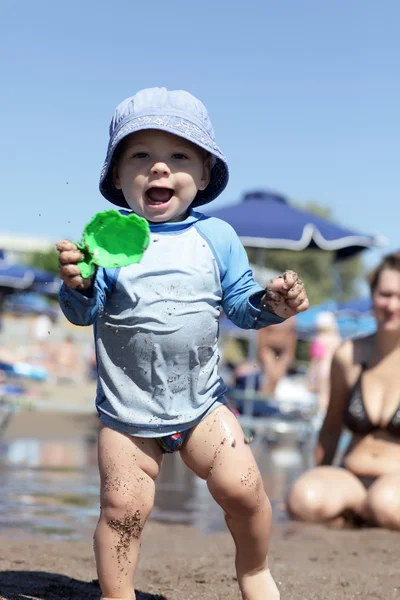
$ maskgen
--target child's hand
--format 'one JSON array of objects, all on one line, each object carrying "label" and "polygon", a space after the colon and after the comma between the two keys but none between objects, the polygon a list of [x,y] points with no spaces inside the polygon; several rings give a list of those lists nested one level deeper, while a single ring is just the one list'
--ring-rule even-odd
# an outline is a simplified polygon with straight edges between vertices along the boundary
[{"label": "child's hand", "polygon": [[68,240],[63,240],[57,243],[56,247],[59,253],[59,271],[60,277],[67,286],[73,289],[80,290],[85,290],[91,287],[93,283],[94,276],[84,279],[81,275],[80,270],[77,264],[83,260],[84,260],[84,256],[74,243]]},{"label": "child's hand", "polygon": [[309,306],[309,301],[303,283],[294,271],[285,271],[284,274],[270,281],[260,302],[259,307],[270,311],[283,318],[288,318],[306,310]]}]

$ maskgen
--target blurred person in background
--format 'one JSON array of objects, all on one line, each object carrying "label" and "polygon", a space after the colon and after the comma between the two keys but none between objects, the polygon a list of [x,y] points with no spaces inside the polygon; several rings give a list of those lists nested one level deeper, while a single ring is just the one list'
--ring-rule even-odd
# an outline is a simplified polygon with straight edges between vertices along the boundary
[{"label": "blurred person in background", "polygon": [[307,375],[307,382],[309,390],[317,395],[320,410],[325,413],[329,402],[330,380],[330,374],[332,359],[335,352],[341,343],[341,339],[334,314],[325,310],[317,316],[316,323],[316,335],[310,346],[310,360]]},{"label": "blurred person in background", "polygon": [[33,319],[30,330],[30,335],[33,342],[40,344],[44,342],[48,341],[49,337],[52,333],[53,326],[53,322],[49,315],[48,316],[45,312],[41,312]]},{"label": "blurred person in background", "polygon": [[95,347],[94,340],[91,340],[84,348],[83,356],[85,365],[85,374],[86,378],[90,381],[95,381],[97,378],[97,364],[96,351]]},{"label": "blurred person in background", "polygon": [[[290,515],[295,519],[313,522],[330,522],[341,525],[352,522],[400,530],[400,280],[400,251],[386,256],[369,277],[373,308],[377,329],[375,334],[342,343],[334,355],[331,372],[331,388],[329,406],[320,432],[316,450],[316,462],[318,466],[305,473],[295,482],[288,495],[287,507]],[[352,434],[344,453],[340,466],[333,466],[341,434],[345,428]]]},{"label": "blurred person in background", "polygon": [[258,358],[263,370],[263,374],[261,388],[261,393],[267,396],[273,396],[279,383],[287,374],[295,358],[297,339],[295,324],[295,319],[289,319],[279,324],[274,325],[258,332]]},{"label": "blurred person in background", "polygon": [[26,352],[26,360],[32,364],[41,366],[51,371],[53,367],[54,359],[52,341],[52,335],[54,328],[54,321],[46,312],[42,311],[34,317],[31,323],[28,334],[29,344],[25,350]]},{"label": "blurred person in background", "polygon": [[60,343],[56,347],[54,351],[54,362],[53,371],[57,378],[58,382],[63,383],[71,383],[82,379],[85,369],[83,354],[75,342],[74,338],[70,335],[66,335]]}]

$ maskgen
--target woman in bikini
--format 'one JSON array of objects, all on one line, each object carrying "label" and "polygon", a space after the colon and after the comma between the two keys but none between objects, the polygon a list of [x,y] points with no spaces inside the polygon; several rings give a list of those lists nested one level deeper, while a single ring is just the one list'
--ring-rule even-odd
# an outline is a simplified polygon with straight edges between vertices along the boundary
[{"label": "woman in bikini", "polygon": [[[367,337],[345,341],[336,352],[332,361],[330,401],[316,448],[316,462],[318,466],[305,473],[295,482],[288,495],[287,506],[290,516],[295,519],[312,522],[325,522],[350,519],[363,523],[392,529],[400,530],[400,252],[387,255],[370,276],[370,284],[374,313],[377,325],[376,333]],[[341,434],[345,428],[352,434],[340,467],[332,466]]]}]

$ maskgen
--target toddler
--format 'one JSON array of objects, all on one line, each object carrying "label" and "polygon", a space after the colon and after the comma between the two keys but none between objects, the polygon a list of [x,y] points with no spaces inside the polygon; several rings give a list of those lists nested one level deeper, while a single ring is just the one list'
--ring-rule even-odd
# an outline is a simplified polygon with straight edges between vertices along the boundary
[{"label": "toddler", "polygon": [[259,329],[280,322],[309,307],[303,284],[294,272],[287,272],[263,289],[254,281],[245,250],[229,224],[196,211],[199,207],[214,200],[228,184],[228,166],[224,155],[215,142],[212,126],[204,105],[188,92],[154,88],[141,91],[119,104],[110,123],[108,152],[100,177],[100,193],[124,212],[133,211],[150,223],[151,241],[140,263],[116,269],[98,268],[93,276],[83,280],[77,264],[84,257],[73,242],[65,240],[58,243],[61,276],[60,305],[66,317],[75,325],[94,325],[98,376],[96,406],[101,423],[98,446],[101,487],[101,512],[94,539],[97,568],[103,598],[135,599],[134,582],[143,528],[154,505],[155,484],[164,454],[179,451],[183,461],[198,476],[206,481],[211,494],[222,508],[236,547],[236,571],[242,597],[247,600],[276,600],[280,595],[269,571],[267,558],[271,520],[271,509],[257,465],[236,417],[227,407],[226,387],[218,372],[218,321],[222,310],[238,327]]}]

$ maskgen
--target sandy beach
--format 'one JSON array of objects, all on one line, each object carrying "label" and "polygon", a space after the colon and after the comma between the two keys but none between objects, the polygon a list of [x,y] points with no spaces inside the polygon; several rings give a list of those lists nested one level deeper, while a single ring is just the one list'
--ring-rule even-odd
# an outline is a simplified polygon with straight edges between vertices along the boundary
[{"label": "sandy beach", "polygon": [[[290,523],[274,532],[271,547],[271,568],[281,591],[282,599],[336,600],[353,599],[392,599],[400,597],[399,546],[398,534],[379,530],[335,531],[320,527]],[[139,573],[136,582],[137,600],[239,600],[233,565],[233,552],[231,540],[227,534],[203,535],[195,528],[149,522],[146,527]],[[0,598],[10,600],[21,600],[26,598],[45,600],[91,600],[99,597],[90,536],[85,542],[51,542],[45,539],[26,537],[16,531],[12,537],[0,535]]]},{"label": "sandy beach", "polygon": [[[333,600],[352,599],[389,599],[400,598],[400,537],[398,533],[376,529],[348,530],[335,530],[320,526],[288,522],[275,523],[271,543],[271,569],[285,599]],[[137,600],[239,600],[233,564],[233,545],[228,533],[204,534],[197,527],[162,523],[150,520],[145,528],[141,561],[136,583]],[[0,531],[0,597],[5,600],[22,600],[28,598],[35,600],[87,600],[99,598],[100,592],[97,583],[92,547],[93,519],[82,540],[55,540],[50,536],[29,534],[16,523],[11,529]],[[33,430],[38,437],[58,436],[95,435],[98,423],[95,414],[62,414],[55,412],[21,411],[14,416],[2,438],[4,443],[31,435]]]}]

